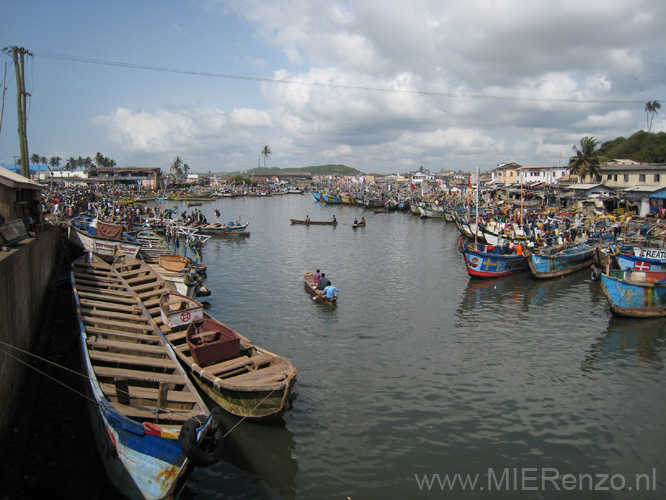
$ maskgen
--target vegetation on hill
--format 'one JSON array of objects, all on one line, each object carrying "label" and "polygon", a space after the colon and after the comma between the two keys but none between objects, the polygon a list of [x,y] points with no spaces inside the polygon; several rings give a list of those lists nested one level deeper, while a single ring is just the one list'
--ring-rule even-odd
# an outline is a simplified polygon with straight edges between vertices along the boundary
[{"label": "vegetation on hill", "polygon": [[[243,177],[250,177],[253,175],[261,175],[270,172],[271,174],[279,177],[281,171],[290,172],[304,172],[312,174],[313,176],[330,175],[338,174],[339,175],[363,175],[363,172],[347,166],[339,164],[328,164],[330,165],[313,166],[294,168],[283,168],[285,169],[274,167],[260,168],[253,168],[242,172]],[[238,172],[231,172],[230,175],[241,174]]]},{"label": "vegetation on hill", "polygon": [[650,133],[643,131],[638,131],[628,138],[620,137],[602,144],[598,151],[600,155],[608,159],[629,159],[637,162],[646,163],[666,163],[666,133],[662,132],[656,133]]}]

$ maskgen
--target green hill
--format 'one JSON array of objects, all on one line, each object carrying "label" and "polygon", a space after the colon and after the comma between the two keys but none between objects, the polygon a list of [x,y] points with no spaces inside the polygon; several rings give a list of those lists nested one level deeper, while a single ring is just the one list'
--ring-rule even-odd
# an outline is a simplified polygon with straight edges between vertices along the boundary
[{"label": "green hill", "polygon": [[603,143],[599,149],[599,153],[608,160],[617,159],[627,159],[643,163],[666,163],[666,133],[662,132],[656,133],[649,133],[642,131],[638,131],[627,139],[623,137],[619,137],[613,140]]},{"label": "green hill", "polygon": [[312,174],[313,176],[330,175],[363,175],[363,172],[353,168],[340,164],[327,164],[329,165],[311,166],[294,168],[260,167],[253,168],[249,170],[241,172],[230,172],[226,174],[230,176],[241,175],[246,178],[251,176],[264,174],[268,172],[272,175],[279,176],[281,172],[304,172]]}]

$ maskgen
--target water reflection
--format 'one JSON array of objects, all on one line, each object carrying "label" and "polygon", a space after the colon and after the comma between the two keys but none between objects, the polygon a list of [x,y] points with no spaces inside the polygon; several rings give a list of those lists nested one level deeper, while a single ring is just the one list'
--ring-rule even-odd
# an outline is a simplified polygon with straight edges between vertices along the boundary
[{"label": "water reflection", "polygon": [[588,372],[596,372],[621,367],[635,367],[640,368],[646,373],[663,370],[664,366],[663,353],[666,337],[666,331],[663,326],[663,319],[647,319],[638,321],[612,317],[604,334],[596,339],[589,349],[582,363],[582,370]]}]

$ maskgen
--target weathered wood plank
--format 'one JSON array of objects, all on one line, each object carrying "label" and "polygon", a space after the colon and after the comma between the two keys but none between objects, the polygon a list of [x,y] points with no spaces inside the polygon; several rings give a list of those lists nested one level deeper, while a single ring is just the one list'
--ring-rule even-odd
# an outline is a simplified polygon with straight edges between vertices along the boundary
[{"label": "weathered wood plank", "polygon": [[176,362],[169,358],[163,358],[159,357],[113,353],[112,352],[89,349],[89,356],[92,360],[111,363],[115,363],[127,365],[139,366],[164,369],[174,369],[177,367]]},{"label": "weathered wood plank", "polygon": [[[153,400],[158,401],[159,390],[154,388],[150,388],[133,386],[129,386],[128,390],[130,398],[135,399]],[[182,391],[172,390],[169,391],[167,400],[171,403],[183,403],[196,404],[197,398],[194,394],[188,391]],[[101,383],[100,385],[106,396],[114,396],[116,392],[114,385],[109,383]]]},{"label": "weathered wood plank", "polygon": [[94,370],[98,378],[109,378],[113,379],[117,377],[126,377],[131,380],[144,381],[159,383],[160,381],[180,385],[184,385],[185,382],[183,378],[180,374],[169,374],[120,368],[101,366],[94,366]]},{"label": "weathered wood plank", "polygon": [[[144,333],[133,333],[129,332],[90,326],[86,326],[85,330],[88,336],[111,336],[123,338],[133,341],[137,343],[142,342],[148,342],[152,344],[156,344],[160,342],[160,339],[158,335],[154,333],[152,329],[148,332]],[[93,337],[96,338],[100,337]]]}]

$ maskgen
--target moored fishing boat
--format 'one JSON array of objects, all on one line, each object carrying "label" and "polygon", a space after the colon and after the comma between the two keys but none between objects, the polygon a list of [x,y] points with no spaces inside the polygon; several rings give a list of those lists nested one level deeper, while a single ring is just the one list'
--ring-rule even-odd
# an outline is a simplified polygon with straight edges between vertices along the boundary
[{"label": "moored fishing boat", "polygon": [[638,248],[633,249],[633,253],[624,253],[617,247],[610,245],[611,255],[616,261],[619,268],[623,270],[651,271],[654,272],[666,272],[666,250],[645,248]]},{"label": "moored fishing boat", "polygon": [[93,253],[107,258],[112,257],[120,252],[135,257],[141,248],[141,244],[135,239],[123,231],[123,227],[119,225],[105,223],[90,217],[79,216],[69,220],[67,224],[68,232],[68,240],[75,246],[84,251]]},{"label": "moored fishing boat", "polygon": [[304,277],[304,284],[309,293],[313,294],[313,299],[324,304],[329,305],[333,305],[337,304],[337,294],[332,298],[328,298],[321,292],[323,291],[317,289],[317,284],[314,283],[314,273],[310,272],[305,272]]},{"label": "moored fishing boat", "polygon": [[521,272],[526,270],[528,265],[527,259],[523,254],[521,245],[516,245],[512,248],[508,245],[501,247],[492,245],[476,244],[465,241],[465,237],[461,236],[460,241],[460,250],[463,255],[465,265],[470,276],[476,278],[488,278],[505,276]]},{"label": "moored fishing boat", "polygon": [[624,270],[611,270],[606,273],[600,273],[602,289],[610,305],[611,311],[616,316],[640,318],[661,317],[666,316],[666,272],[659,272]]},{"label": "moored fishing boat", "polygon": [[[257,420],[277,419],[291,408],[294,396],[292,392],[297,373],[291,362],[285,358],[254,345],[251,341],[239,333],[233,332],[239,339],[238,351],[231,357],[226,358],[227,350],[217,359],[208,359],[204,362],[197,362],[193,351],[194,347],[188,341],[188,330],[192,324],[171,328],[163,321],[160,301],[164,293],[173,292],[162,279],[140,260],[127,257],[122,259],[122,276],[136,293],[141,301],[172,347],[182,365],[202,391],[224,410],[239,417]],[[208,320],[206,328],[213,323],[220,324],[217,320],[204,313],[204,320]],[[191,305],[191,301],[183,296],[184,307]],[[173,309],[177,310],[179,305],[172,304]],[[202,334],[202,325],[196,324]],[[171,295],[171,302],[176,295]],[[225,326],[225,331],[232,329]]]},{"label": "moored fishing boat", "polygon": [[550,278],[562,276],[590,267],[593,263],[596,252],[596,246],[588,242],[574,245],[561,245],[539,250],[535,249],[527,249],[524,253],[528,259],[528,263],[533,276],[537,278]]},{"label": "moored fishing boat", "polygon": [[219,459],[222,453],[222,435],[218,428],[220,417],[209,411],[178,361],[174,352],[145,308],[116,269],[96,255],[87,254],[72,263],[71,280],[78,320],[80,354],[86,379],[85,390],[89,400],[89,411],[96,444],[107,474],[115,488],[126,497],[134,499],[153,499],[176,498],[194,465],[210,465]]},{"label": "moored fishing boat", "polygon": [[225,224],[219,223],[215,223],[192,226],[185,226],[187,227],[191,227],[204,234],[218,235],[233,232],[246,232],[249,236],[249,231],[246,230],[250,222],[242,223],[240,221],[230,221]]}]

